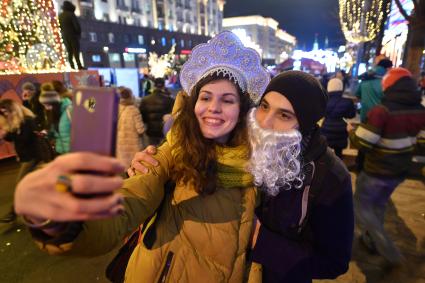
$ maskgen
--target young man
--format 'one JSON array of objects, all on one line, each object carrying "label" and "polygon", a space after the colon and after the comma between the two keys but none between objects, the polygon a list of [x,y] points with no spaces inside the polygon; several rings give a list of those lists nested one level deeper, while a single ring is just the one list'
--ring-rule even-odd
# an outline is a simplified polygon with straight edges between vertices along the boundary
[{"label": "young man", "polygon": [[[252,151],[250,171],[254,177],[256,185],[262,190],[262,204],[256,211],[260,223],[257,228],[258,235],[254,237],[252,260],[262,266],[263,282],[310,282],[314,279],[334,278],[346,272],[351,256],[354,222],[352,198],[351,177],[343,164],[327,147],[325,139],[320,135],[317,122],[323,117],[327,101],[327,94],[318,81],[310,75],[297,71],[288,71],[272,79],[258,107],[251,112],[248,119]],[[142,160],[155,165],[155,162],[146,150],[133,158],[133,167],[127,171],[131,176],[135,169],[142,172],[146,170],[137,160]]]},{"label": "young man", "polygon": [[418,137],[418,142],[423,144],[425,137],[425,109],[421,104],[421,95],[409,70],[402,68],[394,68],[389,71],[382,81],[384,96],[381,103],[370,110],[366,123],[362,123],[355,131],[351,129],[350,136],[352,144],[365,152],[365,161],[363,169],[358,176],[356,182],[356,190],[354,198],[356,218],[362,229],[361,241],[369,250],[381,254],[390,264],[397,265],[403,261],[403,257],[384,229],[384,222],[386,205],[392,193],[400,183],[404,181],[410,168],[414,147]]}]

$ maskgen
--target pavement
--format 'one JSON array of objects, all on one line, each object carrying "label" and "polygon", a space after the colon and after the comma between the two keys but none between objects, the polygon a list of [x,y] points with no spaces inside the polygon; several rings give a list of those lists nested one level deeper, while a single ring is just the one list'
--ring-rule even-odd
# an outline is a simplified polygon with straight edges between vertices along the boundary
[{"label": "pavement", "polygon": [[[356,230],[356,236],[353,245],[353,255],[348,272],[334,280],[314,280],[314,283],[425,283],[425,185],[420,174],[421,164],[416,170],[412,171],[411,176],[396,189],[388,206],[385,226],[392,238],[405,256],[406,261],[402,266],[395,268],[389,268],[381,256],[369,254],[360,244],[357,237],[360,231]],[[38,250],[19,218],[15,224],[0,224],[0,283],[34,283],[55,282],[74,283],[109,282],[104,275],[105,268],[116,253],[116,250],[102,256],[90,258],[55,256],[50,256]],[[0,215],[4,215],[11,206],[18,165],[13,159],[0,160]],[[344,161],[350,167],[354,161],[352,157],[346,156]],[[352,173],[353,184],[355,184],[355,174]]]}]

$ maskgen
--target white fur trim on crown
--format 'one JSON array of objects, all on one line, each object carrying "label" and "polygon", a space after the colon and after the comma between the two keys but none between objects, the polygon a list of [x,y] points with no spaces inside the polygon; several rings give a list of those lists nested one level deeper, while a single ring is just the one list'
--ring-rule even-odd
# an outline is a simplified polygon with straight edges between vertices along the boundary
[{"label": "white fur trim on crown", "polygon": [[224,31],[213,38],[207,43],[198,45],[193,48],[191,56],[183,66],[180,75],[180,80],[183,88],[189,96],[193,88],[200,80],[209,75],[214,74],[225,74],[240,87],[243,91],[247,92],[255,103],[259,101],[265,90],[270,80],[270,76],[266,69],[262,67],[260,55],[253,49],[245,47],[237,36],[229,31]]}]

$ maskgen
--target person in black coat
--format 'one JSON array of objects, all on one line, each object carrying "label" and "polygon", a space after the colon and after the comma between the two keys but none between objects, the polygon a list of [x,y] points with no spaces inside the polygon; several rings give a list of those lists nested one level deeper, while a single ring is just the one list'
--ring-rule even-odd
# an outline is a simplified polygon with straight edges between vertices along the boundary
[{"label": "person in black coat", "polygon": [[59,21],[62,34],[63,41],[68,53],[68,60],[70,64],[71,68],[75,69],[74,58],[76,59],[78,69],[84,69],[81,63],[79,58],[80,48],[81,28],[78,19],[75,14],[76,7],[69,1],[63,1],[62,11],[59,15]]},{"label": "person in black coat", "polygon": [[149,140],[147,144],[158,145],[164,137],[162,129],[163,129],[163,115],[171,113],[174,103],[174,99],[170,97],[170,93],[168,91],[165,87],[165,83],[164,79],[160,78],[156,78],[154,82],[154,89],[151,94],[147,95],[141,100],[140,107],[140,112],[142,116],[143,121],[147,127],[146,133]]},{"label": "person in black coat", "polygon": [[325,119],[324,120],[321,128],[321,132],[327,139],[328,146],[332,148],[337,156],[342,159],[342,150],[348,146],[348,133],[346,129],[347,125],[343,118],[351,118],[355,117],[356,111],[353,101],[350,99],[343,97],[343,83],[339,78],[334,78],[329,81],[327,88],[329,95],[329,100],[326,107]]}]

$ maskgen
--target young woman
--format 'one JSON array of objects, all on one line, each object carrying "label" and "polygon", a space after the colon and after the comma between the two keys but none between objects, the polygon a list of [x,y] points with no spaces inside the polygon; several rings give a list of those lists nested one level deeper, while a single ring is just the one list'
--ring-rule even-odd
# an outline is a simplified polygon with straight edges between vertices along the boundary
[{"label": "young woman", "polygon": [[35,131],[36,127],[34,120],[34,114],[29,109],[10,99],[2,99],[0,102],[0,138],[14,143],[17,159],[22,164],[16,180],[18,181],[29,172],[33,170],[39,161],[38,159],[37,152],[35,151],[37,140]]},{"label": "young woman", "polygon": [[328,146],[332,148],[337,156],[341,159],[343,159],[342,150],[348,146],[348,133],[346,129],[347,125],[344,119],[347,118],[351,118],[355,117],[356,111],[353,101],[350,99],[343,97],[343,83],[339,78],[334,78],[329,81],[327,88],[329,99],[327,103],[325,117],[321,128],[321,132],[327,139]]},{"label": "young woman", "polygon": [[59,94],[51,83],[44,83],[41,87],[41,93],[38,101],[44,106],[44,110],[49,137],[55,140],[55,148],[57,153],[62,154],[70,151],[71,120],[72,104],[71,100],[67,97],[61,98]]},{"label": "young woman", "polygon": [[[44,169],[49,171],[50,180],[31,184],[32,175],[18,186],[16,196],[16,210],[32,223],[34,237],[43,244],[43,248],[51,252],[68,251],[78,254],[97,254],[109,251],[150,216],[163,201],[161,208],[157,215],[155,230],[156,238],[150,247],[142,241],[135,249],[128,264],[125,278],[126,282],[196,282],[201,279],[205,282],[242,282],[245,270],[246,251],[249,241],[257,198],[257,192],[252,183],[251,175],[245,170],[249,156],[249,148],[246,130],[246,116],[251,104],[250,95],[255,101],[262,94],[269,80],[267,72],[261,67],[259,55],[253,49],[246,49],[235,35],[229,32],[223,32],[206,44],[202,44],[194,49],[191,57],[182,69],[181,76],[182,84],[189,97],[184,99],[182,109],[167,136],[167,141],[159,148],[156,156],[160,165],[144,175],[137,175],[125,181],[119,195],[104,196],[104,193],[111,193],[120,183],[111,177],[99,177],[76,174],[76,170],[93,168],[93,156],[74,154],[60,158]],[[71,183],[73,193],[84,194],[103,193],[102,197],[87,199],[76,198],[72,193],[61,193],[64,179]],[[104,220],[50,226],[46,219],[65,221],[90,220],[114,216],[118,216]],[[161,188],[170,177],[176,184],[175,189],[168,193]],[[98,171],[117,172],[116,166],[109,161],[109,168],[99,164]],[[101,180],[105,180],[102,187],[93,186]],[[47,184],[59,176],[56,185]],[[77,157],[84,158],[85,163],[77,162]],[[70,179],[62,174],[72,174]],[[123,207],[119,204],[122,195]],[[33,204],[37,202],[37,209]]]},{"label": "young woman", "polygon": [[[4,139],[5,140],[13,143],[14,145],[17,156],[16,156],[21,166],[17,178],[17,183],[28,173],[33,170],[40,161],[40,157],[37,153],[37,138],[35,133],[36,127],[34,119],[34,114],[28,109],[16,102],[10,99],[2,99],[0,102],[0,141]],[[0,222],[12,222],[16,217],[12,206],[12,208],[8,214],[0,219]]]},{"label": "young woman", "polygon": [[120,87],[118,91],[120,95],[120,101],[118,118],[116,152],[116,157],[125,165],[128,167],[134,154],[142,148],[141,137],[145,130],[141,115],[134,103],[134,97],[130,88]]}]

